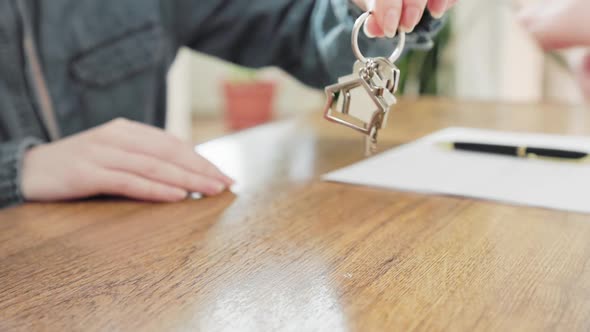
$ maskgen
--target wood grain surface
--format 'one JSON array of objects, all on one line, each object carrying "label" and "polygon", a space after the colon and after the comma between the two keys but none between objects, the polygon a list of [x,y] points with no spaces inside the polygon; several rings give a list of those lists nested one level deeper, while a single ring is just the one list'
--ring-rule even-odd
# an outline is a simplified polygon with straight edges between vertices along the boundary
[{"label": "wood grain surface", "polygon": [[[363,158],[363,142],[358,134],[324,121],[319,113],[310,116],[276,123],[212,141],[199,148],[238,180],[237,186],[222,196],[173,204],[150,204],[117,199],[98,199],[57,204],[29,204],[0,212],[0,330],[32,331],[276,331],[338,331],[539,330],[588,331],[590,327],[590,216],[468,199],[398,192],[320,182],[319,175]],[[427,99],[403,101],[390,117],[390,123],[381,136],[380,149],[393,147],[451,125],[521,131],[585,135],[590,133],[590,110],[556,105],[517,105]]]}]

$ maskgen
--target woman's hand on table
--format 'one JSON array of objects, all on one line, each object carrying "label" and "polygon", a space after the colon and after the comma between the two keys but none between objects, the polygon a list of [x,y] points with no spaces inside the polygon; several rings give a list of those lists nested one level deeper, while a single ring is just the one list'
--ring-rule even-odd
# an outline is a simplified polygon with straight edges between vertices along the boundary
[{"label": "woman's hand on table", "polygon": [[232,184],[232,180],[223,174],[212,164],[194,151],[192,146],[159,129],[132,121],[121,119],[117,119],[98,127],[52,143],[40,145],[26,152],[23,162],[21,182],[21,191],[27,201],[55,201],[82,198],[101,194],[123,196],[140,200],[170,202],[185,199],[190,191],[211,195],[219,194]]}]

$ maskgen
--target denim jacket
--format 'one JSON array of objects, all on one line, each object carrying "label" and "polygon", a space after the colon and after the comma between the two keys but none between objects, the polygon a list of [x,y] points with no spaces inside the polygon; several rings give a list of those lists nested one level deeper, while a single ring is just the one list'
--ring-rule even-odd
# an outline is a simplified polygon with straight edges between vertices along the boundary
[{"label": "denim jacket", "polygon": [[[350,36],[353,23],[360,10],[346,0],[30,0],[0,0],[0,208],[23,201],[20,189],[20,173],[23,153],[32,146],[70,135],[119,117],[163,127],[165,122],[166,74],[179,48],[183,46],[248,67],[278,66],[307,85],[320,88],[351,70],[354,59],[351,49]],[[431,37],[441,25],[441,21],[432,19],[427,12],[415,32],[408,37],[408,48],[428,48],[432,42]],[[363,37],[360,45],[368,55],[387,55],[395,46],[389,39],[371,40]]]}]

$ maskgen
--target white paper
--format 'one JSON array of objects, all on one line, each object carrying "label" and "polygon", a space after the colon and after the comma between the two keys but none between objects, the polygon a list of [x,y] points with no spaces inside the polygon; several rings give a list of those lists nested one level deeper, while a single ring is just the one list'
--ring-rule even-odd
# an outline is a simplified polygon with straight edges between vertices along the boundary
[{"label": "white paper", "polygon": [[568,149],[590,152],[590,138],[552,135],[514,133],[462,128],[448,128],[416,141],[385,152],[361,162],[325,175],[324,180],[397,190],[414,191],[424,193],[453,195],[486,199],[515,204],[586,213],[590,213],[590,163],[581,163],[527,159],[505,156],[443,149],[436,143],[458,141]]}]

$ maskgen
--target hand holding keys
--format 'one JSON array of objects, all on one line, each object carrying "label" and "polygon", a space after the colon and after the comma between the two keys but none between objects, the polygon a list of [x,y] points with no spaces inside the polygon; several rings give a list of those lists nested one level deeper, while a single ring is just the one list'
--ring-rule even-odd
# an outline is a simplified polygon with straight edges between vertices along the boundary
[{"label": "hand holding keys", "polygon": [[[356,130],[366,135],[366,155],[373,154],[376,150],[378,132],[386,123],[389,110],[396,102],[395,93],[399,84],[400,70],[393,64],[402,54],[405,43],[405,33],[400,33],[397,47],[389,58],[364,58],[358,46],[358,37],[360,29],[372,12],[366,12],[358,18],[354,25],[352,33],[352,45],[353,51],[358,60],[353,65],[353,74],[339,78],[339,83],[326,87],[327,102],[324,111],[324,117],[330,121],[335,122]],[[358,112],[350,113],[353,102],[353,90],[361,89],[369,97],[370,105],[363,105],[363,107],[369,106],[374,108],[369,118],[365,120],[359,119]]]}]

